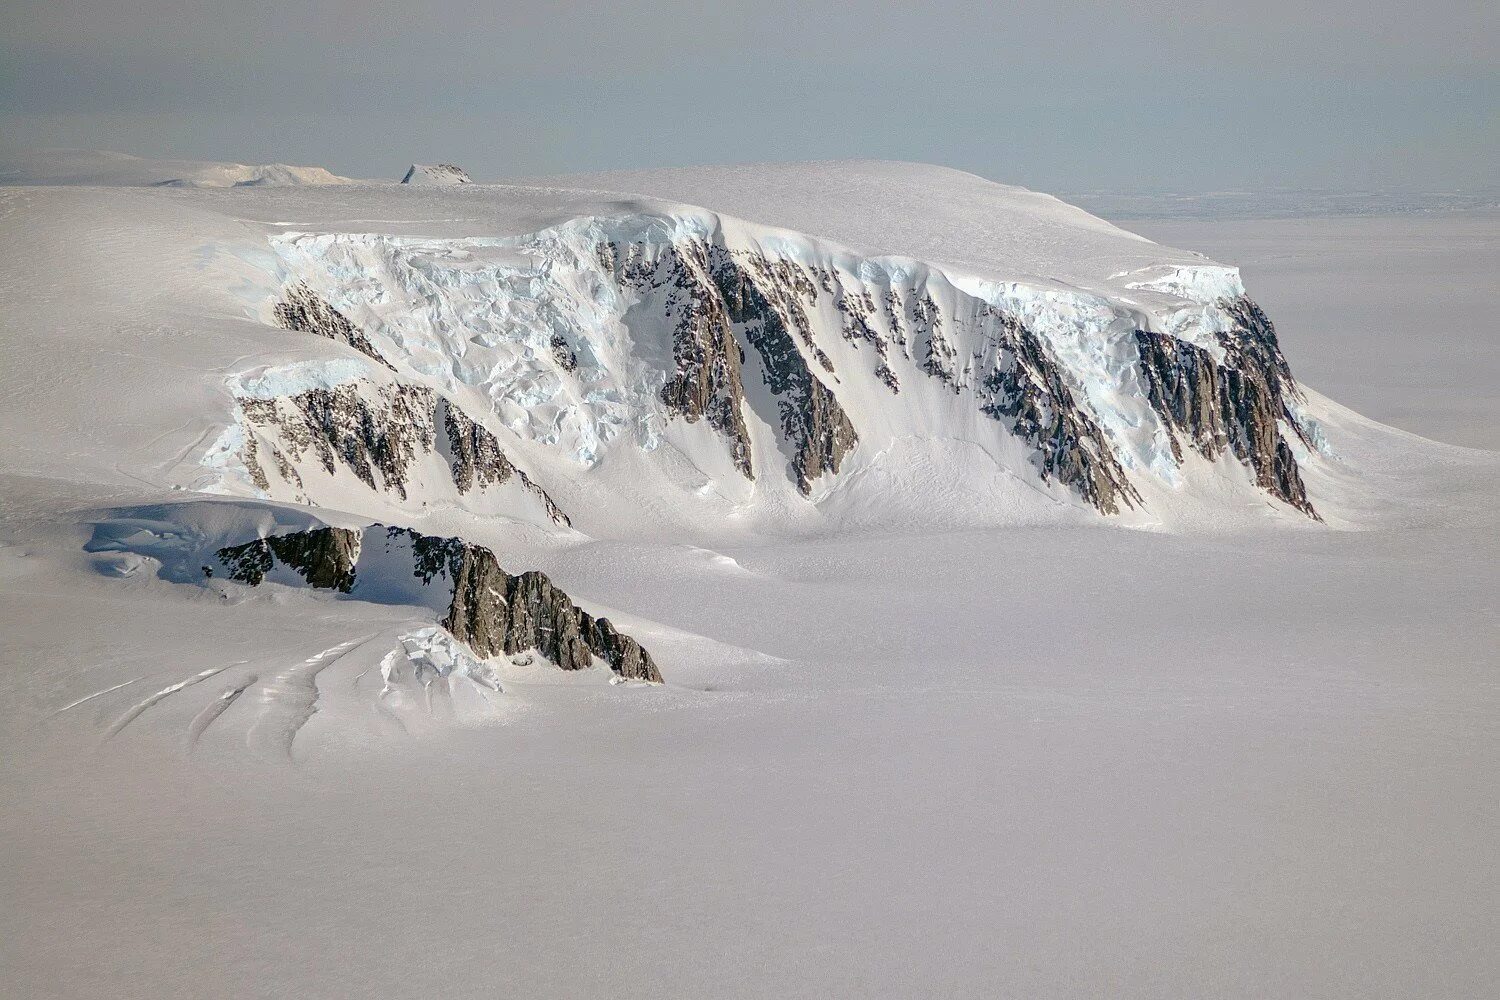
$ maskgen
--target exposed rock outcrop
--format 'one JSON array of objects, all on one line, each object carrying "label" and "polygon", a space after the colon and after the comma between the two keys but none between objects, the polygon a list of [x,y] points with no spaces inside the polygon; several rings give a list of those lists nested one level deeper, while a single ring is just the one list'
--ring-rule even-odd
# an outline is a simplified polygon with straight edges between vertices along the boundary
[{"label": "exposed rock outcrop", "polygon": [[[301,490],[305,483],[296,466],[310,449],[326,472],[333,475],[341,463],[373,490],[387,490],[406,500],[412,463],[438,446],[448,461],[455,487],[461,495],[517,478],[524,489],[539,498],[553,522],[567,526],[571,522],[542,488],[509,460],[496,437],[447,399],[429,388],[397,382],[382,385],[371,381],[358,380],[279,397],[240,397],[239,401],[245,431],[239,455],[254,485],[265,493],[271,490],[255,430],[272,439],[267,450],[281,480]],[[291,286],[274,311],[278,323],[286,329],[310,333],[346,344],[392,371],[396,371],[357,326],[300,282]],[[435,432],[439,422],[445,433],[440,441]]]},{"label": "exposed rock outcrop", "polygon": [[1173,433],[1172,452],[1181,460],[1180,436],[1208,460],[1214,460],[1227,448],[1253,472],[1257,486],[1312,517],[1319,517],[1308,498],[1293,451],[1283,435],[1282,426],[1301,436],[1302,431],[1288,401],[1297,391],[1268,317],[1248,298],[1219,301],[1218,306],[1233,319],[1232,329],[1217,336],[1224,358],[1220,361],[1206,348],[1163,334],[1137,330],[1136,339],[1151,404]]},{"label": "exposed rock outcrop", "polygon": [[394,367],[384,358],[359,328],[315,293],[306,285],[299,282],[287,288],[285,299],[274,307],[274,315],[278,325],[289,330],[316,334],[349,346],[393,371]]},{"label": "exposed rock outcrop", "polygon": [[442,625],[482,656],[491,656],[533,649],[564,670],[589,668],[597,656],[623,678],[660,682],[661,677],[651,657],[635,640],[618,632],[607,619],[597,619],[580,609],[542,573],[532,570],[514,577],[502,570],[491,550],[448,539],[443,552],[453,585],[452,603]]},{"label": "exposed rock outcrop", "polygon": [[754,478],[749,431],[743,415],[744,391],[742,380],[743,354],[722,299],[710,277],[707,247],[701,243],[666,244],[655,253],[646,244],[600,245],[600,261],[621,285],[641,295],[653,293],[651,322],[666,321],[672,332],[674,369],[659,394],[668,411],[691,422],[703,419],[726,439],[734,465],[748,478]]},{"label": "exposed rock outcrop", "polygon": [[355,568],[360,554],[361,532],[329,526],[285,535],[267,537],[242,545],[219,550],[218,556],[230,579],[258,586],[279,563],[294,571],[311,587],[349,593],[355,582]]},{"label": "exposed rock outcrop", "polygon": [[[435,394],[426,388],[396,384],[383,386],[361,383],[348,383],[329,388],[316,388],[291,396],[268,399],[242,398],[239,402],[246,423],[274,434],[278,445],[276,453],[294,465],[310,450],[330,475],[343,464],[372,490],[388,490],[406,500],[409,469],[419,455],[433,450]],[[254,479],[260,468],[257,455],[246,449],[241,454]],[[258,482],[267,481],[262,470]]]},{"label": "exposed rock outcrop", "polygon": [[[764,385],[777,400],[783,434],[794,450],[792,468],[800,492],[810,493],[812,482],[825,472],[837,474],[843,459],[855,448],[859,437],[833,392],[813,374],[789,330],[786,304],[779,309],[758,283],[753,270],[742,267],[728,251],[716,247],[713,278],[732,321],[743,326],[746,338],[761,356]],[[810,285],[791,289],[777,298],[784,304],[797,292],[816,294]]]},{"label": "exposed rock outcrop", "polygon": [[[396,383],[384,385],[358,381],[267,399],[245,397],[238,399],[246,429],[239,455],[255,485],[265,492],[272,486],[262,463],[257,431],[272,442],[268,450],[282,480],[300,487],[304,481],[296,466],[310,453],[330,476],[346,467],[372,490],[388,491],[406,500],[415,461],[436,449],[442,451],[458,494],[505,484],[515,477],[524,489],[538,498],[554,523],[566,526],[571,522],[543,488],[509,460],[496,437],[445,398],[427,388]],[[442,423],[443,438],[437,436],[437,424]]]},{"label": "exposed rock outcrop", "polygon": [[[492,550],[456,538],[425,535],[408,529],[375,525],[364,531],[326,527],[270,537],[218,550],[219,569],[231,580],[258,586],[283,567],[306,585],[385,603],[424,603],[442,614],[441,625],[482,658],[533,650],[564,670],[586,669],[600,659],[622,678],[661,683],[661,674],[649,653],[632,638],[618,631],[608,619],[595,617],[582,610],[544,574],[533,570],[514,576],[502,569]],[[392,574],[410,574],[403,581]]]},{"label": "exposed rock outcrop", "polygon": [[989,310],[996,341],[992,370],[982,379],[979,395],[983,412],[998,420],[1010,421],[1012,432],[1035,446],[1041,476],[1071,486],[1103,513],[1117,513],[1122,506],[1138,506],[1142,500],[1117,460],[1103,431],[1075,398],[1059,368],[1034,332],[1014,317]]},{"label": "exposed rock outcrop", "polygon": [[549,495],[508,459],[495,436],[485,428],[471,419],[445,398],[440,398],[438,405],[446,434],[447,454],[455,485],[461,495],[473,489],[505,484],[514,476],[526,490],[541,500],[553,522],[565,526],[571,523],[566,514],[554,503]]},{"label": "exposed rock outcrop", "polygon": [[649,298],[652,323],[664,317],[673,332],[674,369],[660,395],[668,410],[689,420],[706,419],[728,442],[733,462],[748,477],[753,478],[750,435],[743,413],[745,402],[742,336],[757,351],[762,363],[764,385],[777,402],[782,432],[793,449],[792,474],[801,492],[809,493],[812,481],[825,472],[837,472],[843,458],[853,449],[859,438],[832,391],[813,375],[792,333],[796,332],[824,370],[832,373],[832,362],[813,342],[811,324],[802,302],[810,297],[815,302],[819,286],[808,273],[792,263],[746,254],[743,262],[719,244],[697,239],[682,239],[666,244],[602,245],[599,259],[623,286]]},{"label": "exposed rock outcrop", "polygon": [[[1297,391],[1268,319],[1244,295],[1235,271],[1219,267],[1142,270],[1143,302],[1065,287],[953,274],[916,259],[876,256],[703,213],[584,217],[513,240],[526,262],[476,265],[430,286],[440,303],[412,302],[430,333],[382,340],[390,351],[428,342],[411,362],[425,365],[433,346],[465,361],[430,378],[465,383],[493,399],[507,426],[546,444],[562,444],[581,463],[592,468],[620,435],[651,451],[662,442],[663,417],[706,423],[722,442],[730,463],[749,479],[767,476],[754,459],[773,452],[753,437],[769,421],[791,482],[807,497],[822,478],[840,474],[863,443],[879,456],[893,439],[984,437],[987,416],[995,438],[1013,437],[1024,444],[1039,475],[1111,515],[1144,504],[1152,476],[1173,489],[1172,456],[1181,461],[1183,443],[1211,458],[1227,451],[1246,467],[1255,486],[1315,517],[1298,464],[1308,456]],[[367,244],[350,236],[347,245],[308,242],[304,259],[322,268],[318,286],[358,267]],[[426,284],[434,256],[387,245],[384,258],[411,269],[390,294]],[[980,439],[973,442],[1009,464],[1015,453]]]}]

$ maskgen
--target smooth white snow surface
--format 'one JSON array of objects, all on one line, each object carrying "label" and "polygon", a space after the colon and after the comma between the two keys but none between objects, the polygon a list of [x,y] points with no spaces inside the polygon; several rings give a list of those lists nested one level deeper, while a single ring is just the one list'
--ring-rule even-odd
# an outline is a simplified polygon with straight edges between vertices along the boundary
[{"label": "smooth white snow surface", "polygon": [[279,164],[251,165],[199,161],[148,159],[110,151],[54,149],[28,152],[13,152],[0,155],[0,185],[55,185],[224,187],[322,185],[350,183],[349,179],[336,175],[321,167]]},{"label": "smooth white snow surface", "polygon": [[[808,516],[788,490],[759,521],[685,515],[651,477],[731,492],[732,479],[654,463],[668,452],[601,448],[596,478],[558,479],[578,531],[431,489],[401,501],[331,478],[316,510],[253,501],[225,456],[235,394],[391,375],[345,347],[266,322],[278,283],[304,273],[354,286],[371,261],[467,291],[430,312],[498,301],[527,264],[513,240],[587,218],[708,212],[862,258],[919,260],[1036,309],[1129,299],[1155,323],[1212,322],[1205,301],[1240,278],[1226,265],[1145,241],[1044,196],[908,163],[701,169],[427,189],[386,185],[210,189],[0,188],[0,800],[0,984],[24,997],[830,996],[1485,996],[1496,977],[1500,622],[1500,454],[1437,443],[1382,426],[1310,392],[1324,455],[1312,490],[1330,501],[1328,525],[1274,515],[1224,476],[1188,469],[1220,502],[1218,521],[1167,504],[1164,530],[1140,531],[1036,493],[971,441],[881,440],[885,459],[856,469],[865,490],[835,490]],[[530,657],[475,661],[416,604],[375,603],[285,586],[182,582],[204,544],[316,521],[352,527],[378,520],[491,545],[507,570],[538,569],[653,652],[666,685],[613,684],[602,668],[568,676]],[[581,400],[577,424],[534,390],[514,411],[545,429],[521,436],[497,403],[493,426],[533,469],[564,470],[616,401]],[[1313,310],[1270,311],[1292,364],[1327,351],[1322,318],[1365,314],[1374,276],[1350,255],[1351,271],[1328,274]],[[1494,344],[1493,322],[1467,314],[1423,363],[1454,376]],[[473,409],[506,398],[452,363],[422,375]],[[1479,254],[1450,259],[1442,288],[1494,283]],[[944,513],[987,480],[997,500],[984,525]],[[532,315],[523,315],[500,371],[521,371]],[[1418,268],[1403,300],[1445,316]],[[1393,378],[1385,400],[1419,409],[1431,397]],[[371,286],[418,302],[419,284],[380,280]],[[488,373],[497,347],[458,339]],[[463,240],[467,259],[422,249]],[[395,324],[370,335],[393,351]],[[707,463],[685,436],[671,447]]]}]

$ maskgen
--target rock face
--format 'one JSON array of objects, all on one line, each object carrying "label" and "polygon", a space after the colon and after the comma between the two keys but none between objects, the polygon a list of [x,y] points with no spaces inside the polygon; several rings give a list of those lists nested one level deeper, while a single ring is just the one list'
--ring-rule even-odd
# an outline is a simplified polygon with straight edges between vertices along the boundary
[{"label": "rock face", "polygon": [[[806,276],[789,266],[777,271],[767,266],[757,273],[739,265],[727,250],[715,247],[714,281],[733,321],[742,325],[745,336],[761,357],[763,383],[777,401],[783,435],[795,448],[792,467],[800,492],[808,495],[813,481],[824,473],[837,474],[842,461],[857,445],[859,436],[831,390],[813,374],[790,331],[794,323],[806,330],[806,319],[796,311],[797,295],[817,292],[806,283],[797,283],[794,278]],[[763,281],[769,284],[773,295],[781,291],[779,308],[762,289]],[[827,356],[817,351],[820,365],[831,374],[834,369]],[[804,334],[804,342],[811,344],[810,334]]]},{"label": "rock face", "polygon": [[742,410],[744,402],[743,374],[744,353],[737,339],[724,301],[712,279],[706,245],[698,243],[667,244],[658,248],[634,243],[623,247],[608,243],[599,246],[600,260],[621,286],[641,296],[649,296],[643,320],[648,323],[666,322],[672,333],[673,368],[659,394],[668,411],[691,422],[703,419],[727,440],[733,464],[747,477],[754,478],[750,436]]},{"label": "rock face", "polygon": [[1077,402],[1059,368],[1035,334],[1015,318],[986,309],[995,331],[995,353],[978,392],[983,413],[1009,424],[1013,433],[1035,446],[1040,474],[1072,487],[1103,513],[1115,513],[1123,506],[1137,506],[1142,500],[1116,459],[1101,428]]},{"label": "rock face", "polygon": [[1248,298],[1221,301],[1218,306],[1234,319],[1231,330],[1217,334],[1223,360],[1219,362],[1208,349],[1164,334],[1136,331],[1136,338],[1152,406],[1173,431],[1172,450],[1180,458],[1179,436],[1210,461],[1217,458],[1227,448],[1254,472],[1259,487],[1312,517],[1318,517],[1307,495],[1294,454],[1279,430],[1283,424],[1302,438],[1301,426],[1289,407],[1289,397],[1298,393],[1268,317]]},{"label": "rock face", "polygon": [[453,485],[460,495],[508,483],[513,477],[542,503],[553,522],[567,527],[569,518],[540,486],[509,460],[495,436],[431,389],[397,383],[382,385],[363,380],[267,399],[242,397],[238,400],[245,432],[240,457],[255,485],[268,493],[273,489],[262,456],[268,455],[281,481],[300,489],[305,481],[298,465],[311,456],[331,476],[346,468],[370,489],[407,499],[417,461],[436,451],[444,456]]},{"label": "rock face", "polygon": [[525,472],[511,463],[493,434],[470,418],[446,399],[441,398],[438,405],[446,435],[446,452],[454,483],[460,494],[466,494],[473,489],[506,484],[514,475],[524,489],[538,497],[543,503],[554,523],[566,526],[570,524],[568,517],[542,488],[535,484]]},{"label": "rock face", "polygon": [[355,568],[360,552],[361,532],[345,529],[326,527],[290,534],[265,538],[239,546],[219,550],[218,557],[230,579],[257,586],[279,565],[283,565],[297,574],[311,587],[349,593],[355,583]]},{"label": "rock face", "polygon": [[[402,499],[407,498],[408,472],[416,457],[433,449],[435,395],[430,389],[396,384],[381,386],[352,382],[328,388],[315,388],[289,397],[239,400],[244,419],[251,427],[272,433],[276,442],[270,449],[280,475],[301,484],[297,465],[309,451],[330,476],[344,466],[372,490],[392,492]],[[259,470],[258,454],[244,456],[247,468],[255,461]],[[261,469],[257,483],[267,481]]]},{"label": "rock face", "polygon": [[[383,311],[403,301],[412,311],[384,343],[409,353],[392,359],[486,394],[507,426],[594,469],[609,450],[631,442],[650,452],[666,441],[697,464],[701,437],[677,434],[679,421],[711,427],[731,466],[758,486],[789,481],[805,497],[817,496],[865,450],[872,464],[935,440],[973,446],[1002,468],[1061,487],[1104,514],[1144,507],[1158,489],[1177,491],[1204,471],[1178,476],[1189,448],[1211,460],[1228,453],[1244,470],[1244,481],[1307,516],[1317,517],[1298,463],[1316,458],[1315,434],[1268,319],[1244,294],[1236,271],[1216,265],[1155,266],[1111,276],[1140,300],[1044,281],[1002,281],[952,274],[916,259],[873,256],[698,211],[578,218],[536,233],[468,244],[356,235],[289,240],[277,246],[295,273],[316,274],[354,297],[372,292],[348,276],[377,259]],[[777,453],[786,458],[785,470],[765,467]],[[723,467],[714,461],[698,470],[717,477]],[[434,356],[455,359],[446,369],[431,364]],[[443,271],[450,256],[464,267]]]},{"label": "rock face", "polygon": [[289,330],[316,334],[349,346],[393,371],[394,367],[383,357],[361,330],[302,283],[295,283],[287,290],[284,300],[274,306],[274,315],[278,325]]},{"label": "rock face", "polygon": [[465,170],[455,165],[446,163],[433,165],[412,164],[399,183],[422,186],[448,186],[471,183],[472,180]]},{"label": "rock face", "polygon": [[[666,322],[672,331],[674,368],[660,394],[669,411],[692,421],[704,419],[726,439],[735,465],[746,477],[754,478],[750,433],[742,412],[746,404],[741,337],[758,352],[763,386],[776,401],[781,428],[794,453],[791,470],[801,492],[808,493],[814,480],[825,472],[836,473],[843,458],[854,448],[859,438],[832,391],[813,374],[790,331],[797,328],[825,371],[833,372],[830,360],[812,344],[807,316],[799,311],[797,294],[807,294],[805,273],[791,267],[773,269],[762,259],[760,272],[748,271],[725,247],[703,240],[686,239],[664,244],[602,245],[599,256],[622,286],[648,298],[647,323]],[[777,282],[791,280],[791,289]]]},{"label": "rock face", "polygon": [[[590,667],[597,656],[623,678],[656,682],[662,681],[653,659],[635,640],[618,632],[607,619],[595,618],[580,609],[542,573],[532,570],[514,577],[501,569],[491,550],[445,538],[428,555],[443,561],[443,568],[454,583],[451,608],[441,624],[481,655],[490,656],[534,649],[565,671]],[[414,545],[427,541],[426,536],[415,536]]]},{"label": "rock face", "polygon": [[[509,459],[496,436],[436,390],[402,381],[356,378],[331,386],[321,386],[280,396],[238,395],[242,435],[239,456],[252,482],[264,493],[274,492],[267,461],[281,482],[295,494],[304,489],[304,460],[313,460],[330,476],[345,468],[371,489],[406,499],[420,459],[435,452],[444,458],[459,496],[516,481],[541,502],[553,522],[565,526],[571,522],[548,494]],[[292,285],[274,311],[279,324],[288,329],[322,336],[350,346],[395,373],[395,369],[356,325],[303,284]]]},{"label": "rock face", "polygon": [[[660,673],[649,653],[607,620],[584,613],[542,573],[533,570],[514,576],[502,570],[492,550],[455,538],[424,535],[407,529],[375,525],[363,531],[326,527],[265,538],[217,551],[218,568],[229,579],[255,586],[274,578],[384,603],[419,603],[442,613],[441,625],[482,658],[533,650],[564,670],[586,669],[600,659],[622,678],[661,683]],[[215,568],[204,567],[210,577]]]},{"label": "rock face", "polygon": [[[741,412],[745,404],[742,339],[758,355],[760,379],[777,404],[780,428],[793,453],[790,471],[804,496],[820,476],[837,474],[843,461],[859,444],[859,435],[834,391],[813,369],[835,376],[834,364],[816,342],[819,312],[830,305],[840,320],[838,333],[845,342],[874,351],[874,376],[893,396],[901,393],[901,381],[891,365],[897,355],[906,356],[920,372],[956,394],[972,391],[982,411],[1034,446],[1039,474],[1068,486],[1106,514],[1141,502],[1097,422],[1079,402],[1044,343],[1018,319],[970,296],[947,318],[927,286],[874,288],[836,270],[749,252],[735,252],[707,240],[681,239],[665,244],[604,245],[600,256],[614,278],[649,304],[652,321],[664,316],[673,332],[675,368],[661,394],[670,411],[691,420],[705,419],[725,437],[737,467],[751,477],[750,436]],[[949,339],[949,330],[988,345],[980,356],[962,361]]]}]

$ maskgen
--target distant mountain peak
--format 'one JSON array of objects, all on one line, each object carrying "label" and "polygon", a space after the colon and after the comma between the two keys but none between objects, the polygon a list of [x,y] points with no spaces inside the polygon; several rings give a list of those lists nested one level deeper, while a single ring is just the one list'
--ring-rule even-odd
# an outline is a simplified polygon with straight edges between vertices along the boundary
[{"label": "distant mountain peak", "polygon": [[412,164],[400,183],[404,184],[445,186],[472,183],[472,179],[464,169],[453,164],[442,163],[433,165]]}]

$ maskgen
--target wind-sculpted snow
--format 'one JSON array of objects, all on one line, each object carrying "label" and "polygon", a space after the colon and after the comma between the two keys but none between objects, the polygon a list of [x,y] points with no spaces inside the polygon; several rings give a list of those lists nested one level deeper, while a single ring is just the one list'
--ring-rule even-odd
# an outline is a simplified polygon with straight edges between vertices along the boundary
[{"label": "wind-sculpted snow", "polygon": [[[785,481],[811,500],[824,495],[854,457],[864,466],[904,440],[973,442],[1018,476],[1062,489],[1106,514],[1150,506],[1152,492],[1196,492],[1197,477],[1223,474],[1186,466],[1180,437],[1210,464],[1226,451],[1243,467],[1238,480],[1315,517],[1288,434],[1307,445],[1297,392],[1268,321],[1245,295],[1236,270],[1215,265],[1167,267],[1125,274],[1155,305],[1077,289],[973,278],[909,258],[868,256],[802,235],[758,227],[697,210],[581,218],[525,236],[434,240],[371,234],[282,236],[273,241],[290,272],[379,337],[390,359],[451,390],[478,389],[507,428],[590,470],[614,449],[676,447],[715,477],[690,429],[704,425],[718,441],[724,461],[759,490]],[[1179,381],[1204,396],[1196,402],[1180,398]]]},{"label": "wind-sculpted snow", "polygon": [[365,530],[325,527],[265,537],[217,550],[214,562],[203,567],[206,577],[220,576],[256,587],[269,581],[333,590],[376,603],[425,605],[442,613],[441,626],[481,658],[534,651],[565,671],[581,670],[602,661],[624,680],[662,681],[652,657],[632,638],[619,632],[606,618],[596,618],[580,609],[542,573],[533,570],[513,576],[501,568],[493,550],[455,538],[426,535],[407,529],[375,525]]}]

